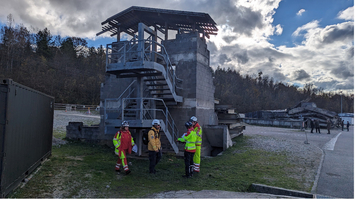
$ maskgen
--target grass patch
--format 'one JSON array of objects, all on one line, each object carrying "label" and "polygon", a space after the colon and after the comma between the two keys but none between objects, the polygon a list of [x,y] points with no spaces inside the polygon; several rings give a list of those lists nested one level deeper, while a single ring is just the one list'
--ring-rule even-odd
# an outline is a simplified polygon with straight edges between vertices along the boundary
[{"label": "grass patch", "polygon": [[169,154],[164,154],[162,159],[155,169],[159,172],[155,175],[148,173],[149,160],[129,158],[131,174],[126,176],[122,173],[115,172],[114,168],[117,157],[109,147],[78,142],[70,142],[59,147],[53,147],[53,151],[49,161],[45,162],[42,167],[24,187],[18,189],[7,197],[12,198],[143,198],[159,192],[185,190],[220,190],[242,192],[247,192],[249,187],[253,183],[257,183],[280,187],[297,190],[305,191],[310,188],[303,188],[303,184],[293,178],[289,171],[294,167],[287,159],[285,154],[252,149],[247,143],[249,137],[244,136],[233,139],[237,144],[230,148],[220,156],[209,158],[203,158],[201,162],[201,172],[190,179],[185,179],[180,176],[184,174],[184,160]]},{"label": "grass patch", "polygon": [[64,139],[66,136],[66,130],[59,130],[61,129],[55,130],[54,128],[53,133],[53,137],[54,137],[58,139]]}]

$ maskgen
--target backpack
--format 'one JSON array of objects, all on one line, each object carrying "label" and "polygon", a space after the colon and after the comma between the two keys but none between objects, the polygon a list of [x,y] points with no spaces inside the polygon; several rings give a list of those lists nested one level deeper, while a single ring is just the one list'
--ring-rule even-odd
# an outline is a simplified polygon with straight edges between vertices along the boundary
[{"label": "backpack", "polygon": [[148,136],[148,131],[144,130],[146,131],[143,131],[142,140],[144,145],[148,145],[149,141]]}]

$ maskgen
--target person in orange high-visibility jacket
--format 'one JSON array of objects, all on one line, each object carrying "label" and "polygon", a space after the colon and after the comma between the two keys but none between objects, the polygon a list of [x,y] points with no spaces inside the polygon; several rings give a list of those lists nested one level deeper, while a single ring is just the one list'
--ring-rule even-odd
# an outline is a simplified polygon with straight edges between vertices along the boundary
[{"label": "person in orange high-visibility jacket", "polygon": [[200,172],[200,165],[201,155],[202,137],[202,129],[200,125],[198,124],[197,119],[195,116],[193,116],[190,118],[190,122],[192,123],[194,131],[195,131],[197,136],[196,147],[196,151],[193,158],[194,166],[194,172]]},{"label": "person in orange high-visibility jacket", "polygon": [[193,174],[193,166],[194,168],[193,158],[196,151],[196,145],[195,145],[197,138],[196,132],[194,130],[191,122],[186,122],[185,125],[188,130],[187,131],[180,139],[179,137],[177,141],[181,142],[185,142],[184,160],[185,162],[185,175],[182,176],[189,179]]},{"label": "person in orange high-visibility jacket", "polygon": [[119,156],[119,157],[116,164],[115,170],[119,172],[120,172],[120,167],[121,163],[122,163],[125,174],[129,174],[131,171],[129,170],[127,161],[126,154],[131,154],[132,148],[135,144],[133,139],[129,130],[129,124],[127,121],[123,121],[120,129],[115,135],[113,139],[113,143],[115,147],[115,154]]}]

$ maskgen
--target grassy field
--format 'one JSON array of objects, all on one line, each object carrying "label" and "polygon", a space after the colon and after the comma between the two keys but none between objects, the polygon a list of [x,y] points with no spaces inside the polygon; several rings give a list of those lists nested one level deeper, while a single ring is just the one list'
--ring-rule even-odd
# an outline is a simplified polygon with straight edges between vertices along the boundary
[{"label": "grassy field", "polygon": [[164,154],[162,159],[155,169],[159,172],[154,175],[148,173],[149,159],[128,158],[129,166],[132,173],[128,175],[115,172],[114,168],[117,158],[112,149],[105,146],[76,142],[69,142],[64,145],[53,147],[52,155],[48,161],[44,162],[40,169],[25,186],[16,190],[7,197],[10,198],[140,198],[149,197],[150,194],[167,191],[188,190],[220,190],[242,192],[248,192],[249,185],[256,183],[309,192],[311,188],[304,188],[303,184],[295,179],[292,168],[297,167],[288,161],[284,153],[275,153],[253,149],[246,144],[250,137],[244,136],[233,139],[236,144],[221,155],[216,157],[203,158],[201,162],[201,172],[189,179],[180,177],[184,174],[184,160],[173,155]]}]

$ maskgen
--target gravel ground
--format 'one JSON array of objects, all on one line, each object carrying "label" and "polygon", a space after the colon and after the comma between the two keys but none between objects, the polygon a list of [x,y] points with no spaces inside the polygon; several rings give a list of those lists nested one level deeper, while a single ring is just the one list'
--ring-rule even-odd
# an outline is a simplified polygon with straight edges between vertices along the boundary
[{"label": "gravel ground", "polygon": [[259,149],[278,153],[285,152],[289,162],[297,167],[291,169],[291,174],[294,174],[293,178],[297,179],[299,182],[304,183],[304,188],[311,188],[315,180],[321,160],[322,156],[322,152],[317,146],[311,145],[305,145],[298,140],[289,140],[275,138],[271,137],[261,136],[253,136],[249,141],[249,145],[255,149]]},{"label": "gravel ground", "polygon": [[[53,131],[66,131],[66,127],[69,123],[70,122],[83,122],[85,126],[86,125],[90,125],[99,124],[100,122],[100,116],[97,114],[92,113],[90,114],[86,114],[85,112],[73,111],[67,111],[67,112],[59,110],[55,110],[54,113],[53,127]],[[66,141],[54,137],[53,136],[52,145],[56,146],[57,145],[61,145],[66,143]]]},{"label": "gravel ground", "polygon": [[83,125],[88,125],[99,124],[100,122],[100,116],[96,114],[85,114],[85,112],[73,111],[69,111],[67,112],[59,110],[55,110],[54,113],[53,130],[60,130],[65,131],[67,126],[69,122],[82,122],[85,124]]}]

